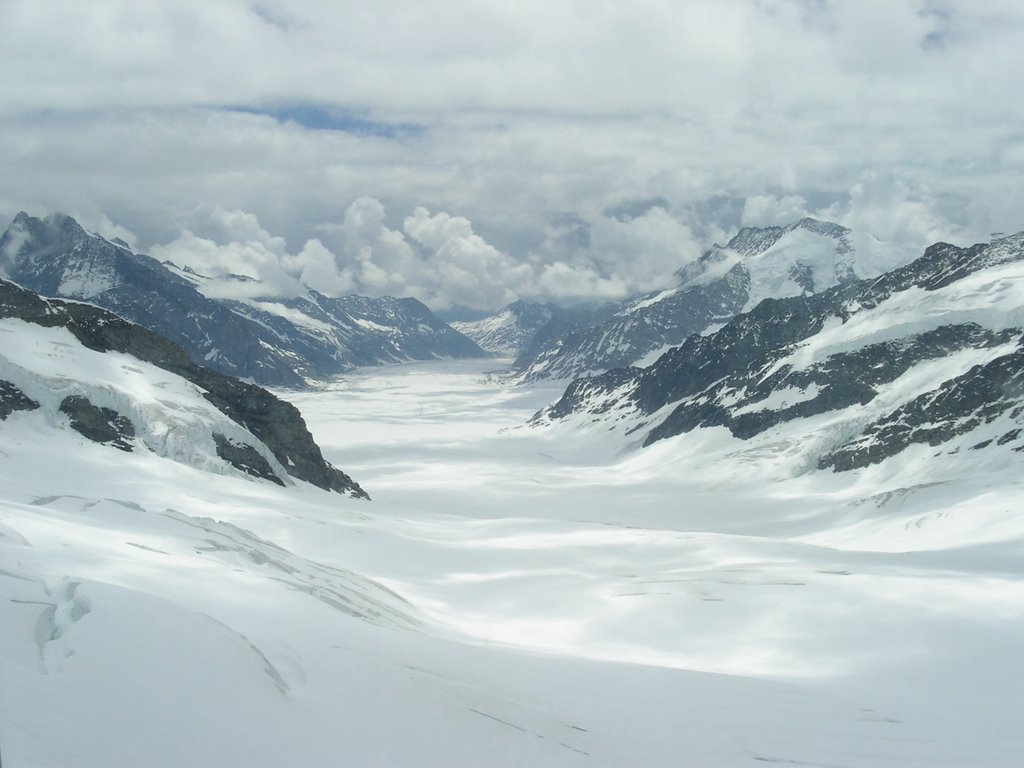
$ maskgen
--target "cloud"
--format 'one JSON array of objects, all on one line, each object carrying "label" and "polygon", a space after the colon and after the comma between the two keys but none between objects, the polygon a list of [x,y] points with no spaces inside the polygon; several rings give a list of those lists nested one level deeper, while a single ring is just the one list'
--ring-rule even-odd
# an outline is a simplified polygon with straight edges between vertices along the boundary
[{"label": "cloud", "polygon": [[288,270],[285,263],[288,259],[283,238],[272,236],[260,226],[254,215],[239,211],[227,211],[218,209],[210,213],[205,224],[221,242],[211,237],[203,237],[185,228],[174,241],[151,248],[149,254],[160,261],[169,261],[181,267],[188,267],[213,281],[203,285],[203,290],[208,296],[223,298],[255,298],[267,296],[294,297],[304,294],[304,289],[294,274],[295,269]]},{"label": "cloud", "polygon": [[791,195],[780,197],[772,195],[755,195],[745,199],[741,221],[744,226],[762,227],[784,225],[807,216],[807,202],[801,195]]},{"label": "cloud", "polygon": [[816,214],[820,218],[825,218],[885,240],[922,248],[938,241],[955,241],[960,239],[958,228],[936,212],[940,206],[933,193],[927,188],[912,188],[903,181],[867,171],[850,189],[848,196]]},{"label": "cloud", "polygon": [[119,239],[133,249],[138,248],[139,240],[135,234],[125,227],[112,221],[102,212],[88,212],[72,211],[72,216],[87,230],[98,234],[109,240]]},{"label": "cloud", "polygon": [[324,294],[338,296],[355,292],[357,286],[352,272],[348,269],[339,269],[336,258],[318,239],[308,240],[298,254],[282,258],[282,266],[302,284],[315,289]]},{"label": "cloud", "polygon": [[[0,99],[0,212],[11,219],[18,210],[81,212],[95,230],[115,232],[101,217],[133,233],[142,251],[192,233],[195,248],[217,264],[269,274],[282,291],[304,277],[333,288],[417,294],[435,303],[492,302],[505,295],[566,298],[590,289],[606,295],[647,287],[740,224],[777,223],[819,210],[914,242],[940,232],[966,242],[1023,228],[1019,205],[1024,175],[1018,73],[1024,69],[1024,7],[1016,0],[866,0],[854,3],[777,0],[623,4],[578,1],[499,3],[388,0],[371,8],[304,0],[150,3],[7,0],[0,15],[0,68],[12,76]],[[236,223],[210,221],[214,210],[246,212]]]},{"label": "cloud", "polygon": [[202,289],[210,296],[237,298],[294,297],[311,288],[329,295],[349,294],[415,296],[437,311],[458,308],[494,310],[517,299],[570,303],[596,299],[617,299],[667,284],[675,271],[700,253],[690,230],[659,205],[648,207],[634,219],[597,215],[591,222],[575,216],[554,222],[544,243],[526,258],[515,258],[477,234],[468,218],[417,206],[397,227],[388,225],[388,212],[380,200],[362,197],[349,204],[338,222],[321,223],[316,229],[320,237],[306,240],[301,249],[291,253],[284,238],[270,233],[253,213],[215,208],[202,219],[200,233],[185,228],[171,242],[153,247],[150,254],[214,279]]}]

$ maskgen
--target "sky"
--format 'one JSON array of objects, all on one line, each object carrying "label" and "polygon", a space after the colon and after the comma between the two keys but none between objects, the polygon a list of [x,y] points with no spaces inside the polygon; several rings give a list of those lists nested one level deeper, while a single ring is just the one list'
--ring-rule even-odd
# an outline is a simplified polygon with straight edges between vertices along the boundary
[{"label": "sky", "polygon": [[62,211],[103,235],[121,237],[139,250],[213,275],[245,273],[283,295],[309,286],[330,294],[415,295],[437,311],[489,311],[518,298],[562,303],[619,298],[668,285],[675,271],[742,227],[784,224],[810,214],[920,249],[940,239],[964,245],[1024,229],[1024,102],[1018,97],[1024,64],[1024,2],[1009,0],[644,0],[632,3],[579,0],[405,0],[125,1],[2,0],[0,18],[0,219]]}]

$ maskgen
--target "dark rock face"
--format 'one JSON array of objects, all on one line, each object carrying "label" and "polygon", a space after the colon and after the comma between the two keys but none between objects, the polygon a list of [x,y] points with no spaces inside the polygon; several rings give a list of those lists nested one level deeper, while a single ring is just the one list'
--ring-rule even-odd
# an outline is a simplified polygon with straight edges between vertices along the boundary
[{"label": "dark rock face", "polygon": [[811,264],[797,259],[787,270],[794,287],[789,291],[807,296],[823,289],[852,282],[858,278],[854,249],[849,239],[850,231],[836,224],[806,218],[785,227],[744,228],[724,247],[717,245],[677,273],[678,283],[667,290],[653,292],[633,300],[608,306],[603,316],[597,315],[570,328],[552,328],[518,358],[512,369],[524,382],[546,378],[569,378],[631,365],[662,348],[681,344],[690,336],[726,322],[743,309],[751,295],[751,271],[746,262],[764,253],[789,233],[812,234],[823,238],[824,247],[830,248],[833,265],[829,274],[816,276]]},{"label": "dark rock face", "polygon": [[602,371],[629,365],[645,355],[666,346],[679,344],[691,335],[732,317],[746,302],[748,280],[743,272],[736,270],[711,284],[682,290],[655,302],[656,293],[643,297],[635,303],[650,301],[648,305],[601,320],[592,325],[585,325],[579,321],[571,326],[564,321],[544,329],[538,334],[534,345],[518,358],[512,368],[526,382],[547,378],[569,378],[593,371]]},{"label": "dark rock face", "polygon": [[[1009,342],[1017,334],[1011,331],[993,332],[972,324],[939,327],[941,328],[889,342],[869,345],[848,353],[835,354],[798,371],[786,365],[763,377],[764,367],[726,375],[713,386],[701,392],[701,402],[693,407],[680,405],[660,424],[649,432],[648,443],[701,426],[726,426],[735,437],[746,439],[781,423],[871,402],[885,386],[924,360],[937,359],[967,348],[989,348]],[[757,410],[744,410],[766,401],[773,393],[786,390],[814,392],[813,396],[790,405],[786,403]],[[727,396],[735,392],[744,392],[740,398]]]},{"label": "dark rock face", "polygon": [[[279,386],[302,386],[303,378],[294,371],[294,361],[277,349],[272,334],[200,294],[193,285],[154,260],[85,232],[72,217],[57,215],[41,220],[19,213],[0,241],[0,274],[40,295],[84,300],[102,306],[179,344],[197,361],[207,359],[221,371]],[[221,356],[219,350],[230,350]]]},{"label": "dark rock face", "polygon": [[[751,311],[737,316],[714,334],[690,337],[647,369],[625,368],[572,382],[558,402],[536,416],[555,420],[575,413],[602,414],[621,409],[647,418],[669,405],[673,409],[653,423],[641,422],[640,428],[648,428],[644,445],[701,427],[724,426],[737,438],[747,439],[784,422],[871,403],[897,379],[924,361],[939,361],[961,351],[1003,348],[1023,338],[1021,328],[986,328],[971,321],[916,328],[889,340],[871,343],[847,342],[847,348],[795,366],[793,355],[830,323],[844,325],[859,312],[881,308],[877,315],[884,319],[884,303],[906,290],[936,291],[987,268],[1024,260],[1024,233],[1002,240],[965,249],[945,244],[932,245],[917,261],[871,280],[849,282],[818,294],[761,302]],[[888,413],[841,442],[818,461],[819,468],[854,469],[881,461],[916,443],[939,445],[1005,415],[1017,421],[1024,412],[1024,344],[1020,342],[1015,351],[942,382],[907,402],[895,403]],[[1000,440],[1016,441],[1022,431],[1011,427]],[[982,316],[988,304],[979,299]]]},{"label": "dark rock face", "polygon": [[94,442],[105,444],[130,453],[133,449],[133,439],[135,435],[135,429],[130,419],[109,408],[95,406],[87,398],[80,396],[68,396],[61,402],[59,410],[69,416],[71,428]]},{"label": "dark rock face", "polygon": [[224,414],[245,428],[266,445],[290,475],[325,489],[346,493],[359,498],[370,498],[350,477],[325,461],[297,409],[262,388],[195,364],[180,347],[149,330],[129,322],[99,307],[54,299],[45,299],[8,281],[0,280],[0,317],[14,317],[43,326],[67,328],[87,348],[100,352],[115,351],[125,353],[183,377],[204,390],[204,396]]},{"label": "dark rock face", "polygon": [[347,474],[325,461],[297,408],[260,387],[223,376],[207,369],[198,369],[205,372],[190,380],[207,390],[204,396],[224,414],[244,427],[268,447],[290,475],[324,489],[349,494],[358,498],[370,498]]},{"label": "dark rock face", "polygon": [[236,468],[250,475],[261,479],[268,480],[282,486],[284,482],[277,476],[270,464],[255,448],[247,444],[236,442],[219,433],[213,432],[213,438],[218,456]]},{"label": "dark rock face", "polygon": [[42,220],[20,213],[0,239],[0,275],[44,296],[79,299],[101,306],[180,345],[194,361],[225,373],[273,386],[303,387],[308,379],[322,379],[354,367],[409,360],[486,356],[472,341],[453,330],[415,299],[348,297],[333,299],[311,291],[308,296],[277,301],[287,312],[301,313],[306,319],[298,322],[247,302],[207,298],[196,288],[206,279],[189,271],[179,274],[152,258],[131,252],[126,246],[86,232],[71,217],[55,215]]},{"label": "dark rock face", "polygon": [[34,410],[39,408],[40,404],[28,397],[10,382],[2,380],[0,380],[0,421],[4,420],[9,416],[16,411],[29,410]]},{"label": "dark rock face", "polygon": [[[819,462],[819,468],[832,468],[839,471],[861,468],[898,453],[912,444],[940,445],[959,435],[965,434],[1006,414],[1014,421],[1019,421],[1024,412],[1024,335],[1017,349],[982,366],[976,366],[965,374],[943,383],[934,390],[916,398],[865,428],[861,435],[823,457]],[[1021,428],[1011,428],[997,439],[997,444],[1020,442],[1015,450],[1024,451]],[[973,446],[977,451],[987,446],[990,441]]]}]

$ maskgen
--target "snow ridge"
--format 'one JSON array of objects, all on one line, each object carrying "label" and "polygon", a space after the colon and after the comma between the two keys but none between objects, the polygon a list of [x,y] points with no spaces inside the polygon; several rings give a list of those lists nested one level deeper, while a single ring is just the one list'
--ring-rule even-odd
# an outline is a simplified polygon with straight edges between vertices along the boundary
[{"label": "snow ridge", "polygon": [[[795,440],[802,456],[792,471],[820,468],[853,469],[884,461],[916,443],[980,449],[1023,450],[1024,398],[1020,388],[1024,319],[1024,236],[1018,235],[965,250],[941,243],[929,248],[919,260],[874,279],[846,282],[822,293],[778,300],[768,298],[709,335],[692,337],[646,369],[622,369],[572,382],[559,402],[537,414],[535,424],[596,417],[629,434],[641,435],[645,445],[698,429],[726,427],[735,438],[769,440],[773,434],[807,431]],[[990,434],[987,426],[998,421],[1002,432]],[[982,430],[971,445],[961,443],[977,430]]]},{"label": "snow ridge", "polygon": [[914,251],[832,223],[806,218],[784,227],[744,228],[725,247],[716,245],[695,262],[677,272],[677,284],[624,303],[604,320],[553,339],[548,345],[517,360],[513,369],[519,379],[527,382],[547,378],[573,378],[613,368],[652,363],[663,349],[683,343],[687,337],[719,326],[740,312],[749,311],[764,299],[815,294],[861,278],[873,277],[912,261]]}]

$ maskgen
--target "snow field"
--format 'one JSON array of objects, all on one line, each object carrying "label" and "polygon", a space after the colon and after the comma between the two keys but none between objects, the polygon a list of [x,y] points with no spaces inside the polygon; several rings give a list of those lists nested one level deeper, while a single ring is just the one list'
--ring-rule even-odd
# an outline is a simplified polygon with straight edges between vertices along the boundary
[{"label": "snow field", "polygon": [[[1014,766],[1024,754],[1018,721],[1024,698],[1019,652],[1024,636],[1021,492],[1014,464],[992,465],[991,457],[910,455],[860,473],[793,475],[801,456],[796,425],[741,444],[722,430],[703,430],[624,454],[621,435],[606,428],[523,427],[526,418],[560,394],[556,384],[509,389],[475,362],[406,365],[356,372],[315,393],[280,393],[297,404],[327,457],[366,487],[375,502],[359,502],[300,484],[289,488],[208,472],[143,451],[130,454],[95,445],[30,413],[14,413],[0,428],[0,746],[6,766],[224,765],[395,766],[755,766],[770,763],[843,766]],[[920,467],[934,468],[921,486]]]}]

